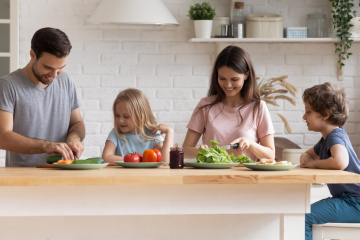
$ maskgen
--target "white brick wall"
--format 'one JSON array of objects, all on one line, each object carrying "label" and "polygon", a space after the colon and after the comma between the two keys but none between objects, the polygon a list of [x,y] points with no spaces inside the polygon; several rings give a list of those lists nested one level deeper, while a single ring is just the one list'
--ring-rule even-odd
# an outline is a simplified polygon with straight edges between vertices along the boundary
[{"label": "white brick wall", "polygon": [[[215,43],[190,43],[186,40],[194,36],[192,23],[186,15],[190,5],[199,0],[163,0],[180,23],[179,27],[132,26],[110,25],[89,25],[85,21],[100,0],[20,0],[20,67],[24,66],[29,60],[30,41],[33,34],[39,28],[48,26],[59,28],[67,33],[74,47],[65,70],[74,78],[82,104],[81,110],[86,124],[87,131],[84,156],[100,156],[108,133],[113,126],[112,103],[119,91],[128,87],[140,88],[148,97],[157,120],[171,125],[175,130],[175,142],[182,144],[186,131],[186,125],[197,102],[207,94],[209,77],[215,57]],[[327,81],[346,87],[351,99],[349,123],[345,126],[356,150],[360,152],[360,103],[360,76],[360,43],[353,43],[352,51],[354,55],[347,61],[345,69],[345,81],[339,83],[336,78],[337,57],[334,53],[333,43],[243,43],[238,45],[250,53],[259,77],[271,77],[287,74],[289,82],[298,87],[297,106],[293,106],[287,102],[280,102],[280,107],[269,106],[276,131],[276,136],[285,137],[304,147],[311,147],[319,138],[321,134],[308,132],[302,117],[303,109],[301,94],[305,88]],[[284,26],[304,26],[307,13],[328,12],[328,0],[245,0],[245,13],[267,12],[278,13],[284,15]],[[228,0],[209,0],[216,8],[219,17],[228,15]],[[292,134],[287,134],[277,112],[288,118],[293,130]],[[3,163],[5,152],[0,151],[0,159]],[[220,44],[224,47],[228,44]]]}]

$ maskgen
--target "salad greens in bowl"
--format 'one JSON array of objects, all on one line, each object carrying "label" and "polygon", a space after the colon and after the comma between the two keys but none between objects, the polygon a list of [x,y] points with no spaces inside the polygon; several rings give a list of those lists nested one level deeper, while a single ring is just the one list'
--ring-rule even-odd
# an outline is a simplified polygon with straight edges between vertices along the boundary
[{"label": "salad greens in bowl", "polygon": [[247,156],[240,155],[236,158],[233,153],[229,154],[224,147],[217,146],[221,143],[219,143],[211,140],[210,143],[213,147],[205,148],[201,148],[201,151],[199,151],[197,157],[196,156],[197,163],[240,163],[253,163],[253,161]]}]

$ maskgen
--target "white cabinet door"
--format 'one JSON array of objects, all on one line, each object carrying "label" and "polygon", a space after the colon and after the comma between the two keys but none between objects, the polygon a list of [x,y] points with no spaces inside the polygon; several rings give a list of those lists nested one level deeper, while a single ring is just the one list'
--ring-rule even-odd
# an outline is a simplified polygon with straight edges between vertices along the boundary
[{"label": "white cabinet door", "polygon": [[19,30],[18,23],[18,0],[0,0],[0,76],[5,75],[12,71],[16,70],[18,67],[18,28]]},{"label": "white cabinet door", "polygon": [[[19,57],[19,52],[18,48],[19,44],[18,36],[19,28],[18,22],[19,24],[18,8],[19,0],[0,0],[0,77],[6,75],[11,72],[15,70],[19,67],[18,61]],[[0,150],[0,167],[5,165],[4,164],[5,151]]]}]

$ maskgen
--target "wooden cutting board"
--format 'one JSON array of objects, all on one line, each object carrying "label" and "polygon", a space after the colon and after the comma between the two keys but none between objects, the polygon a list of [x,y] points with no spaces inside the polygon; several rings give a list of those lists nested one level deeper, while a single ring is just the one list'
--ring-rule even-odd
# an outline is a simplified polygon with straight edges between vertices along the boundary
[{"label": "wooden cutting board", "polygon": [[52,164],[41,164],[36,166],[38,168],[56,168],[56,166]]}]

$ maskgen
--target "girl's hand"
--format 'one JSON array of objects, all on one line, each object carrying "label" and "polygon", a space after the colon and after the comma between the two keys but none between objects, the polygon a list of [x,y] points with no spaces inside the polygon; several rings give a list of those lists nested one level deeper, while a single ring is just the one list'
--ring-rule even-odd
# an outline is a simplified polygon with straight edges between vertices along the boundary
[{"label": "girl's hand", "polygon": [[246,150],[251,146],[252,142],[252,141],[246,138],[242,137],[240,138],[239,138],[231,142],[231,144],[239,143],[239,147],[237,149],[242,151]]},{"label": "girl's hand", "polygon": [[169,126],[163,123],[159,124],[152,132],[153,135],[155,135],[157,131],[160,131],[160,134],[166,134],[170,131],[172,131],[172,128]]}]

